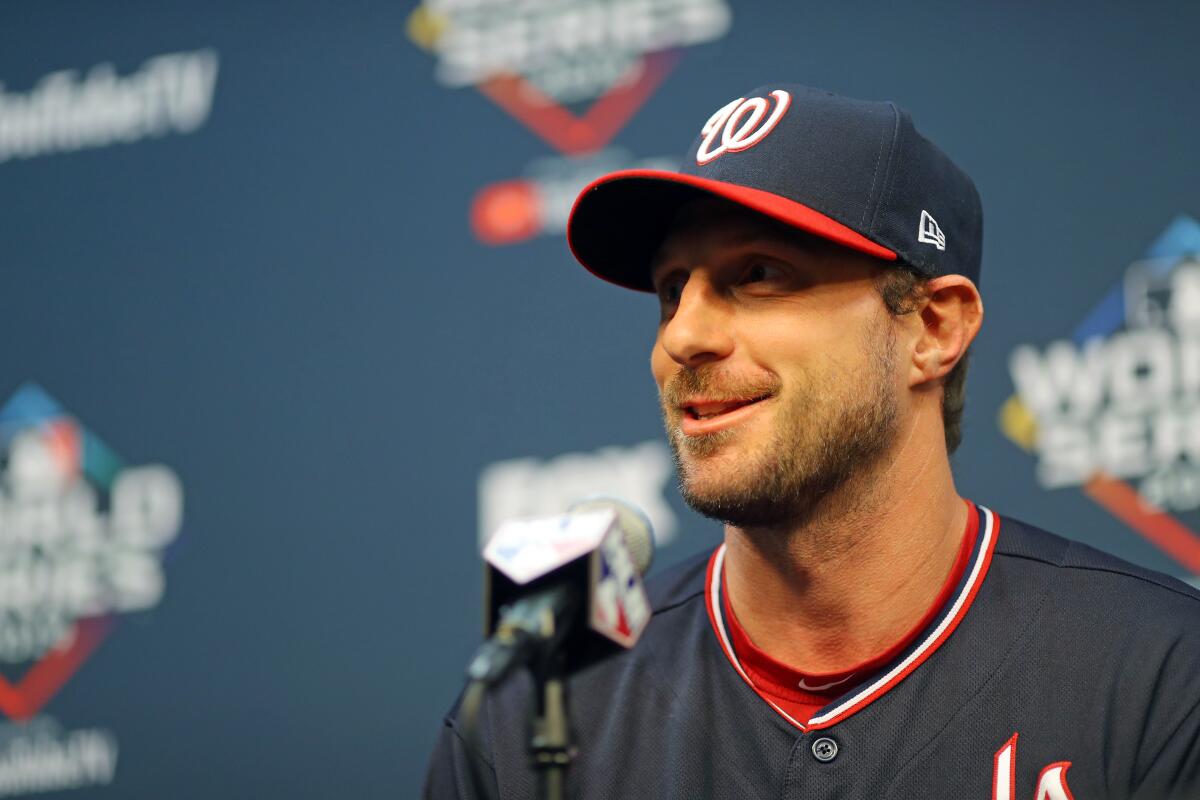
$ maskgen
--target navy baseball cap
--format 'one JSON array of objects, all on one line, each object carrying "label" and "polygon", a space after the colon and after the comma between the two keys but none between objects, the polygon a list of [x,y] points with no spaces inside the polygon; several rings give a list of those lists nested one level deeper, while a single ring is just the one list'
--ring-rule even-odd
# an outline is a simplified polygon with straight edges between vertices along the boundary
[{"label": "navy baseball cap", "polygon": [[620,286],[652,292],[649,265],[681,205],[698,196],[717,196],[855,250],[886,260],[904,263],[930,277],[960,273],[979,283],[982,236],[982,209],[974,183],[941,150],[916,130],[908,113],[889,102],[862,101],[799,85],[777,84],[760,87],[718,109],[701,128],[679,171],[625,169],[602,177],[585,187],[573,204],[566,237],[574,255],[591,273]]}]

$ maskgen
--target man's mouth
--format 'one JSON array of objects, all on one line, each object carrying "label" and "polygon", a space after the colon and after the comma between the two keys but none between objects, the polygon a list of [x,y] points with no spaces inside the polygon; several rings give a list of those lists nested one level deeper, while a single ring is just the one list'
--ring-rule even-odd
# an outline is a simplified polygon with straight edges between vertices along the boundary
[{"label": "man's mouth", "polygon": [[683,435],[691,437],[712,434],[740,424],[754,414],[763,401],[770,399],[771,394],[761,396],[720,400],[705,398],[692,399],[680,405],[683,414],[680,423],[680,431]]},{"label": "man's mouth", "polygon": [[758,397],[727,400],[722,401],[708,400],[698,400],[690,402],[683,407],[685,412],[691,419],[702,420],[714,418],[765,399],[769,395],[763,395]]}]

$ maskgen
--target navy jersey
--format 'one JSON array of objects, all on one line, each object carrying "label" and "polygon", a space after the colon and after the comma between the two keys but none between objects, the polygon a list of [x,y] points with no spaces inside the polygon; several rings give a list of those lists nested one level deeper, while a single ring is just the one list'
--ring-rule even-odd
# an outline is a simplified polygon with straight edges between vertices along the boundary
[{"label": "navy jersey", "polygon": [[[578,756],[568,771],[568,797],[604,799],[789,798],[974,798],[1004,800],[1200,799],[1200,594],[1185,584],[981,508],[978,535],[968,568],[941,612],[897,659],[805,721],[791,718],[758,694],[741,669],[720,611],[723,547],[684,562],[648,581],[654,615],[639,644],[570,678],[568,706]],[[532,682],[524,672],[492,691],[480,716],[484,753],[467,753],[453,708],[431,758],[425,789],[426,798],[469,798],[466,758],[481,758],[497,798],[537,798],[537,780],[526,751]]]}]

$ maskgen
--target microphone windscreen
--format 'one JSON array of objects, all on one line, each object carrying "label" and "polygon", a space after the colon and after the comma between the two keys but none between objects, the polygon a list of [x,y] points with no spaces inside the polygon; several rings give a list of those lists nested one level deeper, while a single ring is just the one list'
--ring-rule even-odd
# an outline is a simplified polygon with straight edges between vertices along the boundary
[{"label": "microphone windscreen", "polygon": [[621,531],[626,547],[640,575],[645,575],[652,562],[654,553],[654,542],[652,525],[647,515],[635,505],[622,499],[605,495],[596,495],[584,498],[570,506],[569,512],[610,510],[616,512],[616,523]]}]

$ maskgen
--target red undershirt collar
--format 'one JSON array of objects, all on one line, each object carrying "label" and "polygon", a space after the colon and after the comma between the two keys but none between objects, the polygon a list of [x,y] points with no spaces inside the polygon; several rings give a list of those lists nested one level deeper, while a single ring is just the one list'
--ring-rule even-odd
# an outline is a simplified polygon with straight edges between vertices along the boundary
[{"label": "red undershirt collar", "polygon": [[[904,637],[877,655],[846,670],[833,673],[803,673],[773,658],[755,645],[738,622],[725,590],[723,548],[716,553],[710,566],[720,565],[719,592],[710,591],[710,600],[719,593],[721,615],[714,615],[712,602],[708,603],[715,628],[720,636],[722,620],[732,650],[726,653],[753,688],[794,723],[803,726],[818,711],[862,685],[913,647],[938,619],[954,611],[954,626],[965,611],[964,600],[969,603],[983,577],[994,541],[994,532],[990,523],[983,549],[977,548],[980,531],[980,511],[967,500],[969,513],[958,555],[937,597],[923,616]],[[971,574],[968,586],[963,581],[970,569]],[[924,642],[918,650],[929,649]],[[938,637],[938,644],[949,631]]]}]

